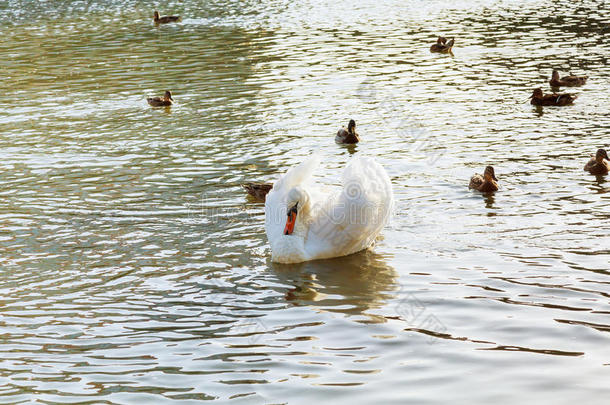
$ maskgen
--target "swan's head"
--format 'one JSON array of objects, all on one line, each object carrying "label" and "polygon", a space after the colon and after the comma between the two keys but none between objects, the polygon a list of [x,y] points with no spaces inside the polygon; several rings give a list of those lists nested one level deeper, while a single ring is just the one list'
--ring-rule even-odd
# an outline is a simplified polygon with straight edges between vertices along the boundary
[{"label": "swan's head", "polygon": [[484,173],[484,177],[485,181],[490,181],[492,180],[497,181],[497,179],[495,176],[495,172],[493,167],[491,166],[487,166],[485,169]]},{"label": "swan's head", "polygon": [[286,208],[287,216],[286,223],[283,234],[286,235],[290,235],[294,233],[297,223],[302,224],[308,213],[310,200],[309,194],[301,187],[298,186],[293,188],[288,192],[286,200]]},{"label": "swan's head", "polygon": [[165,91],[164,96],[164,100],[166,101],[170,100],[173,101],[173,100],[172,96],[171,91],[167,90],[169,91]]},{"label": "swan's head", "polygon": [[553,70],[552,73],[552,79],[555,80],[559,80],[559,72],[557,70]]},{"label": "swan's head", "polygon": [[600,163],[603,162],[604,159],[609,160],[610,160],[605,149],[598,149],[596,153],[596,161]]},{"label": "swan's head", "polygon": [[356,125],[355,120],[351,119],[350,120],[348,124],[348,131],[349,133],[353,133],[355,130]]}]

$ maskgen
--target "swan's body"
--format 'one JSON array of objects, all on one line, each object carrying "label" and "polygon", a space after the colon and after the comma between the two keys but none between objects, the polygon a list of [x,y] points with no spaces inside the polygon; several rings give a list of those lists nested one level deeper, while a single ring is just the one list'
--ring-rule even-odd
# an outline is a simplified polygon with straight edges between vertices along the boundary
[{"label": "swan's body", "polygon": [[297,263],[311,260],[336,257],[348,255],[370,247],[389,219],[393,203],[393,196],[390,180],[383,167],[370,158],[359,156],[354,157],[345,169],[342,178],[342,188],[332,192],[323,193],[313,182],[312,175],[320,161],[319,155],[314,155],[290,170],[277,181],[267,196],[265,206],[265,228],[272,252],[272,260],[281,263]]}]

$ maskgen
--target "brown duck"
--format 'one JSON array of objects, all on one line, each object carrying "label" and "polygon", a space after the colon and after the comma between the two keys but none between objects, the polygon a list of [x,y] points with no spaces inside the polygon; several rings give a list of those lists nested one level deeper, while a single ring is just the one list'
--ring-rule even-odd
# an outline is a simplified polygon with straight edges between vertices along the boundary
[{"label": "brown duck", "polygon": [[244,187],[248,194],[252,196],[256,199],[262,201],[266,201],[266,195],[269,193],[273,186],[273,184],[269,183],[248,183],[241,185]]},{"label": "brown duck", "polygon": [[159,12],[155,10],[153,15],[155,24],[164,24],[169,23],[176,22],[180,21],[181,17],[179,16],[160,16]]},{"label": "brown duck", "polygon": [[347,130],[343,127],[338,131],[335,138],[335,142],[341,144],[354,144],[360,141],[359,135],[355,131],[356,124],[354,120],[350,119]]},{"label": "brown duck", "polygon": [[147,100],[148,104],[154,107],[166,106],[170,106],[173,104],[173,100],[172,95],[170,91],[166,91],[163,97],[153,97],[147,98]]},{"label": "brown duck", "polygon": [[445,37],[439,36],[436,43],[431,46],[430,49],[431,52],[446,53],[451,53],[453,45],[454,45],[454,41],[453,37],[452,39],[448,41]]},{"label": "brown duck", "polygon": [[543,94],[542,89],[538,88],[533,91],[532,97],[530,96],[532,105],[541,106],[564,106],[572,104],[577,97],[578,96],[566,93],[558,94],[555,93],[551,94]]},{"label": "brown duck", "polygon": [[571,87],[580,86],[585,84],[589,76],[565,76],[560,79],[559,71],[553,70],[551,79],[549,82],[552,87]]},{"label": "brown duck", "polygon": [[595,175],[605,175],[609,173],[610,167],[609,158],[605,149],[598,149],[594,158],[593,156],[590,161],[585,165],[584,170],[589,172]]},{"label": "brown duck", "polygon": [[483,175],[475,174],[471,179],[469,185],[469,189],[474,189],[478,191],[485,192],[493,192],[498,190],[497,179],[495,176],[494,170],[492,166],[486,166],[485,170]]}]

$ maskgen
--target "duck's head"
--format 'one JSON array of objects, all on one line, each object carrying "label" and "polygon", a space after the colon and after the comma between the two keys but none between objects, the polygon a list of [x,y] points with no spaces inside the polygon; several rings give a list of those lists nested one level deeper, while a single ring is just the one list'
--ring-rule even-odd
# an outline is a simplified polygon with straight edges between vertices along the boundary
[{"label": "duck's head", "polygon": [[355,130],[356,125],[355,120],[351,119],[350,120],[348,124],[348,131],[349,133],[353,133]]},{"label": "duck's head", "polygon": [[552,73],[552,79],[555,80],[559,80],[560,76],[559,78],[559,72],[557,70],[553,70]]},{"label": "duck's head", "polygon": [[446,43],[447,41],[445,37],[439,36],[437,40],[437,44],[441,45]]},{"label": "duck's head", "polygon": [[155,21],[160,19],[160,15],[158,11],[156,10],[155,9],[153,16]]},{"label": "duck's head", "polygon": [[598,149],[596,153],[596,161],[600,163],[603,162],[604,159],[609,160],[610,160],[605,149]]},{"label": "duck's head", "polygon": [[169,100],[174,101],[172,97],[171,91],[167,90],[169,91],[165,91],[164,96],[164,100]]},{"label": "duck's head", "polygon": [[538,88],[534,90],[532,96],[528,97],[531,98],[542,98],[543,96],[543,92],[541,88]]},{"label": "duck's head", "polygon": [[493,167],[491,166],[487,166],[485,169],[484,173],[484,177],[485,181],[492,181],[490,180],[498,181],[496,177],[495,176],[495,172]]},{"label": "duck's head", "polygon": [[302,223],[308,211],[310,199],[309,194],[301,187],[297,186],[290,190],[287,196],[286,203],[287,218],[283,234],[285,235],[289,235],[293,234],[297,225],[297,217],[300,221],[298,222]]}]

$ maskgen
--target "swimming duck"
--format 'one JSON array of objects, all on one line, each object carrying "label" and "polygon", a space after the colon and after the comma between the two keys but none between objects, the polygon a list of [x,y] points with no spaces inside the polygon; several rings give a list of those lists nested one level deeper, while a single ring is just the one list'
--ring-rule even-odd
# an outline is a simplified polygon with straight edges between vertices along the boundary
[{"label": "swimming duck", "polygon": [[609,158],[605,149],[598,149],[594,158],[593,156],[590,161],[585,165],[584,170],[589,172],[595,175],[605,175],[609,173],[610,167]]},{"label": "swimming duck", "polygon": [[347,130],[343,127],[338,131],[335,138],[335,142],[341,144],[354,144],[360,141],[359,135],[355,131],[356,124],[354,120],[350,119]]},{"label": "swimming duck", "polygon": [[494,168],[491,166],[486,166],[485,170],[483,175],[475,174],[471,179],[469,185],[469,189],[474,189],[478,191],[485,192],[492,192],[498,190],[497,179],[495,176]]},{"label": "swimming duck", "polygon": [[553,70],[551,79],[549,82],[552,87],[562,87],[560,86],[571,87],[580,86],[585,84],[588,76],[565,76],[560,79],[559,71]]},{"label": "swimming duck", "polygon": [[273,184],[269,183],[248,183],[241,185],[244,187],[248,194],[259,200],[264,202],[266,200],[266,196],[273,187]]},{"label": "swimming duck", "polygon": [[161,97],[155,97],[147,98],[147,100],[148,104],[154,107],[165,106],[169,106],[173,104],[173,100],[172,95],[170,91],[165,91],[164,95],[161,99]]},{"label": "swimming duck", "polygon": [[577,97],[578,96],[566,93],[558,94],[555,93],[551,94],[543,94],[542,89],[538,88],[533,91],[532,97],[530,96],[532,105],[541,106],[564,106],[572,104]]},{"label": "swimming duck", "polygon": [[154,13],[154,20],[155,24],[162,24],[176,22],[180,21],[181,17],[179,16],[160,16],[159,12],[155,10]]},{"label": "swimming duck", "polygon": [[439,36],[437,40],[436,44],[434,44],[430,47],[430,51],[432,52],[447,53],[451,53],[452,48],[454,44],[454,39],[452,38],[451,40],[447,41],[447,39],[441,36]]}]

